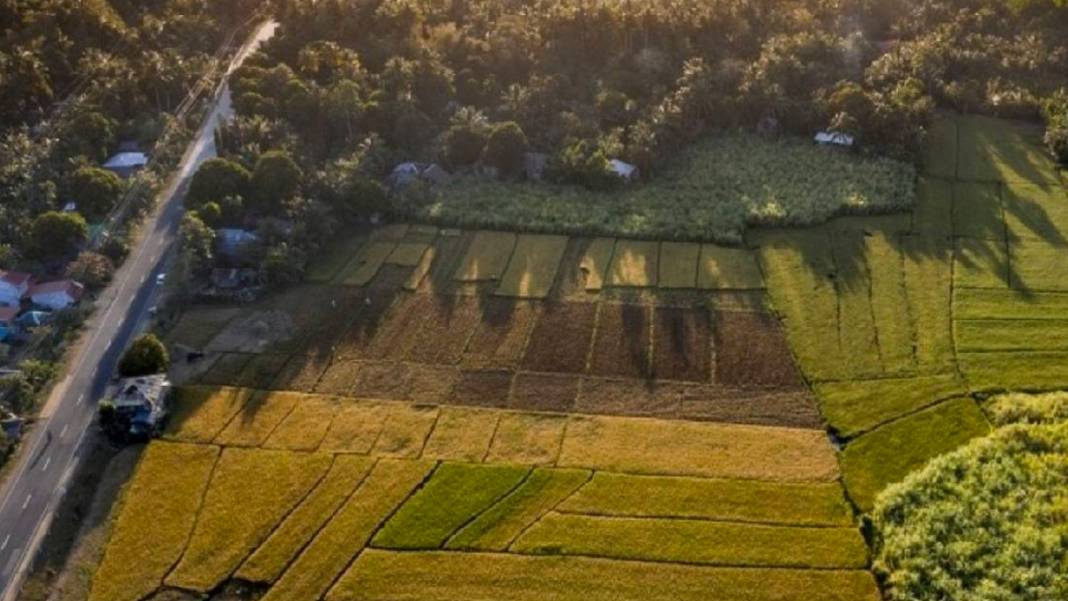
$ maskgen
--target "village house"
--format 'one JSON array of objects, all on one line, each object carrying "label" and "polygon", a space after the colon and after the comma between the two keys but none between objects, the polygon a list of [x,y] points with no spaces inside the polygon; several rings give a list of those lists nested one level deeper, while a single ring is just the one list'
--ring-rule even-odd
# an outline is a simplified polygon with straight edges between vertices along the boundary
[{"label": "village house", "polygon": [[14,307],[18,307],[23,297],[30,287],[32,279],[32,275],[24,273],[7,271],[0,271],[0,305]]},{"label": "village house", "polygon": [[0,306],[0,342],[4,342],[9,338],[17,333],[18,326],[17,323],[17,317],[19,310],[17,307],[8,307]]},{"label": "village house", "polygon": [[120,380],[119,390],[111,400],[116,415],[124,425],[128,424],[127,432],[130,437],[136,439],[150,438],[159,431],[167,414],[167,397],[171,384],[163,373]]},{"label": "village house", "polygon": [[84,294],[84,286],[72,280],[67,279],[39,284],[30,288],[27,294],[34,306],[44,307],[53,310],[60,310],[65,309],[77,303]]},{"label": "village house", "polygon": [[128,178],[147,165],[148,161],[147,154],[140,152],[128,152],[120,152],[111,157],[101,166],[105,169],[113,172],[123,178]]},{"label": "village house", "polygon": [[216,250],[220,255],[231,258],[239,258],[242,252],[251,246],[259,242],[259,238],[255,233],[245,229],[237,228],[220,228],[215,230],[216,238]]}]

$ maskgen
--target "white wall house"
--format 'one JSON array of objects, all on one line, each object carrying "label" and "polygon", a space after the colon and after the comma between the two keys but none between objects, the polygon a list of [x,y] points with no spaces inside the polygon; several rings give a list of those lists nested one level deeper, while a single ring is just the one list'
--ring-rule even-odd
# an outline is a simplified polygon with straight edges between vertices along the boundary
[{"label": "white wall house", "polygon": [[31,275],[23,273],[6,271],[0,271],[0,305],[12,307],[16,307],[20,305],[21,300],[28,290],[31,282]]},{"label": "white wall house", "polygon": [[84,293],[84,286],[72,280],[61,280],[35,285],[29,290],[28,294],[33,304],[55,310],[61,310],[76,304]]}]

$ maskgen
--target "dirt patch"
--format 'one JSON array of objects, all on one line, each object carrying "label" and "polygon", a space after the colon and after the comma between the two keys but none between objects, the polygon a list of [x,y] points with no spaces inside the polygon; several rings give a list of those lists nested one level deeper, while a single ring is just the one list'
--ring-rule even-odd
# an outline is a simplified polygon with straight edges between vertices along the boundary
[{"label": "dirt patch", "polygon": [[419,294],[406,294],[395,302],[383,320],[381,326],[368,346],[366,355],[373,359],[403,360],[414,346],[419,330],[433,307],[434,301],[432,296]]},{"label": "dirt patch", "polygon": [[352,395],[357,397],[399,400],[405,400],[409,398],[411,375],[409,366],[399,362],[367,362],[362,364],[352,390]]},{"label": "dirt patch", "polygon": [[678,383],[628,379],[613,379],[587,378],[582,382],[574,410],[583,413],[621,415],[675,417],[680,409],[687,385]]},{"label": "dirt patch", "polygon": [[579,382],[579,377],[565,375],[522,373],[516,376],[509,407],[513,409],[522,410],[557,412],[568,412],[573,410],[578,392]]},{"label": "dirt patch", "polygon": [[233,319],[240,314],[240,309],[232,307],[194,307],[184,311],[177,323],[172,327],[166,337],[169,344],[174,345],[181,345],[194,349],[201,349],[206,347],[226,326]]},{"label": "dirt patch", "polygon": [[268,349],[277,350],[283,342],[290,341],[297,333],[297,328],[289,314],[280,310],[256,310],[245,316],[236,318],[227,325],[212,341],[207,347],[208,351],[261,353]]},{"label": "dirt patch", "polygon": [[453,367],[446,366],[412,365],[409,370],[411,379],[409,396],[414,402],[439,404],[448,402],[456,382],[459,378],[459,370]]},{"label": "dirt patch", "polygon": [[269,388],[281,370],[289,360],[289,355],[269,354],[255,355],[245,366],[237,380],[228,384],[237,386],[264,389]]},{"label": "dirt patch", "polygon": [[804,428],[824,428],[814,397],[806,390],[770,390],[725,388],[706,385],[686,389],[678,417],[684,419]]},{"label": "dirt patch", "polygon": [[539,305],[532,302],[493,297],[484,299],[481,306],[482,316],[477,328],[469,340],[462,361],[463,367],[487,369],[494,368],[511,368],[517,365],[525,347],[532,328],[537,318]]},{"label": "dirt patch", "polygon": [[481,317],[480,299],[476,297],[434,296],[429,306],[428,311],[408,356],[408,360],[423,363],[453,365],[458,364],[472,334],[479,325]]},{"label": "dirt patch", "polygon": [[469,370],[461,372],[450,399],[451,404],[484,407],[493,407],[502,408],[507,407],[513,373],[505,370]]},{"label": "dirt patch", "polygon": [[282,390],[292,390],[304,392],[309,392],[313,391],[321,375],[328,368],[328,360],[324,358],[310,357],[294,354],[281,370],[271,385],[271,389]]},{"label": "dirt patch", "polygon": [[212,365],[200,378],[200,383],[210,385],[232,385],[240,381],[242,373],[256,355],[241,353],[227,353],[218,357]]},{"label": "dirt patch", "polygon": [[366,287],[367,291],[380,294],[385,293],[395,293],[401,290],[406,283],[412,271],[411,267],[387,264],[382,266],[376,275]]},{"label": "dirt patch", "polygon": [[650,307],[645,305],[606,303],[601,306],[596,331],[590,368],[590,373],[595,375],[646,378],[651,375],[650,360]]},{"label": "dirt patch", "polygon": [[716,363],[716,381],[721,384],[740,387],[776,387],[795,388],[801,386],[800,378],[781,327],[774,317],[765,313],[737,312],[717,312],[715,327]]},{"label": "dirt patch", "polygon": [[367,357],[369,345],[380,328],[382,328],[396,295],[386,294],[367,294],[358,299],[349,309],[352,316],[352,320],[335,343],[335,354],[340,357],[349,358]]},{"label": "dirt patch", "polygon": [[549,372],[580,373],[585,371],[587,355],[594,328],[594,323],[597,307],[594,303],[567,302],[547,304],[535,324],[527,350],[522,362],[524,369],[532,371]]},{"label": "dirt patch", "polygon": [[349,394],[355,384],[360,368],[359,361],[348,359],[333,362],[323,373],[314,387],[314,391],[318,393],[344,395]]},{"label": "dirt patch", "polygon": [[711,322],[709,312],[703,308],[656,307],[655,311],[653,331],[653,372],[656,378],[705,382],[709,381],[711,369]]}]

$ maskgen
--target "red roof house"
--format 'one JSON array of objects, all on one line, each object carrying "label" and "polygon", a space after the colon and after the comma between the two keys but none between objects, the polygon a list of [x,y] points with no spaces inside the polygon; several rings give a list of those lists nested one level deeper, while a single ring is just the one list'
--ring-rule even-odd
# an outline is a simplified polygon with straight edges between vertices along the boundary
[{"label": "red roof house", "polygon": [[78,302],[84,294],[84,285],[69,279],[43,283],[33,286],[27,294],[34,304],[54,310],[64,309]]}]

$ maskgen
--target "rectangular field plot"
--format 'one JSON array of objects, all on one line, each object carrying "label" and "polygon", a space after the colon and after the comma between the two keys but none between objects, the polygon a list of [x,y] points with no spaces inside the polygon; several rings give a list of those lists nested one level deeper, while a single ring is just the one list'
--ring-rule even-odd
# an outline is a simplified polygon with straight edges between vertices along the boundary
[{"label": "rectangular field plot", "polygon": [[474,233],[470,244],[460,265],[454,274],[453,279],[464,282],[491,281],[496,281],[500,280],[509,261],[516,243],[516,234],[507,232],[479,231]]},{"label": "rectangular field plot", "polygon": [[1004,191],[1005,222],[1009,233],[1013,239],[1027,239],[1044,240],[1051,243],[1068,244],[1065,235],[1068,231],[1068,192],[1063,185],[1048,183],[1012,183],[1005,186]]},{"label": "rectangular field plot", "polygon": [[650,352],[651,318],[649,305],[604,303],[600,307],[590,364],[590,373],[596,375],[644,378],[650,375]]},{"label": "rectangular field plot", "polygon": [[963,181],[954,183],[953,190],[953,232],[955,236],[972,238],[1004,241],[1006,232],[1001,197],[1001,184],[994,182]]},{"label": "rectangular field plot", "polygon": [[912,471],[921,467],[932,458],[952,450],[989,430],[989,425],[983,413],[971,398],[950,400],[885,425],[849,443],[841,457],[844,480],[851,497],[862,511],[870,511],[877,494],[890,484],[899,481]]},{"label": "rectangular field plot", "polygon": [[190,386],[177,389],[171,415],[168,422],[165,438],[182,441],[206,443],[212,441],[226,426],[248,401],[252,394],[252,390],[226,387]]},{"label": "rectangular field plot", "polygon": [[499,412],[453,407],[442,407],[439,416],[423,450],[423,457],[457,461],[480,462],[486,455],[497,427],[500,416]]},{"label": "rectangular field plot", "polygon": [[485,298],[481,304],[482,316],[477,328],[468,341],[461,364],[465,368],[494,368],[515,367],[523,352],[532,328],[538,316],[539,304],[532,301],[520,301],[504,298]]},{"label": "rectangular field plot", "polygon": [[1044,241],[1024,239],[1010,243],[1010,265],[1011,288],[1028,291],[1043,291],[1068,292],[1068,245],[1054,244]]},{"label": "rectangular field plot", "polygon": [[341,271],[360,251],[367,242],[367,236],[363,234],[341,232],[336,238],[337,241],[324,252],[309,261],[305,279],[311,282],[320,283],[327,283],[333,281]]},{"label": "rectangular field plot", "polygon": [[371,543],[374,547],[404,549],[436,549],[441,547],[449,536],[473,518],[515,489],[528,475],[530,469],[512,466],[444,463],[437,468],[427,483],[405,502],[376,535]]},{"label": "rectangular field plot", "polygon": [[739,387],[800,387],[801,383],[785,335],[774,316],[765,313],[731,312],[716,312],[715,321],[716,382]]},{"label": "rectangular field plot", "polygon": [[361,402],[343,403],[320,445],[320,451],[331,452],[370,453],[393,406],[385,403]]},{"label": "rectangular field plot", "polygon": [[876,427],[893,419],[949,398],[962,396],[967,393],[965,384],[953,373],[937,375],[902,378],[818,383],[814,385],[823,415],[840,436],[851,437]]},{"label": "rectangular field plot", "polygon": [[929,130],[927,142],[924,146],[923,159],[923,171],[929,174],[944,178],[955,178],[957,169],[957,139],[958,135],[956,119],[948,118],[940,118],[933,123]]},{"label": "rectangular field plot", "polygon": [[754,252],[747,249],[732,248],[702,243],[697,274],[697,287],[706,290],[747,290],[764,288],[763,278]]},{"label": "rectangular field plot", "polygon": [[700,520],[619,518],[551,513],[521,535],[510,548],[517,553],[575,555],[653,561],[732,566],[765,566],[811,568],[865,568],[868,558],[868,548],[857,528],[771,526]]},{"label": "rectangular field plot", "polygon": [[240,309],[236,308],[194,307],[183,311],[182,316],[167,335],[166,339],[168,343],[186,346],[196,349],[201,349],[207,346],[218,333],[222,331],[231,320],[238,316]]},{"label": "rectangular field plot", "polygon": [[849,229],[832,229],[832,251],[836,267],[835,284],[838,296],[838,338],[844,360],[852,376],[878,376],[882,371],[878,342],[878,336],[872,307],[871,280],[865,258],[865,233]]},{"label": "rectangular field plot", "polygon": [[264,447],[297,451],[314,451],[319,447],[343,401],[328,397],[307,395],[299,397],[293,410],[278,426],[265,441]]},{"label": "rectangular field plot", "polygon": [[508,463],[534,465],[549,465],[557,461],[568,418],[560,416],[519,413],[503,413],[501,417],[488,454],[485,461],[495,463]]},{"label": "rectangular field plot", "polygon": [[571,418],[560,452],[559,466],[601,469],[627,473],[677,475],[786,481],[829,481],[837,476],[837,463],[834,451],[822,430],[809,430],[708,423],[680,422],[618,417]]},{"label": "rectangular field plot", "polygon": [[882,230],[870,232],[864,239],[865,254],[871,289],[871,306],[878,337],[880,357],[884,373],[893,374],[907,372],[914,368],[914,325],[910,310],[905,278],[904,259],[898,235]]},{"label": "rectangular field plot", "polygon": [[971,352],[1021,350],[1045,351],[1052,350],[1068,350],[1068,321],[1048,319],[1025,320],[983,319],[981,320],[958,320],[955,328],[958,351],[962,353]]},{"label": "rectangular field plot", "polygon": [[654,311],[653,336],[653,372],[656,378],[672,380],[684,380],[706,382],[710,379],[712,331],[709,311],[703,307],[697,308],[656,307]]},{"label": "rectangular field plot", "polygon": [[637,476],[599,472],[584,486],[556,508],[559,512],[604,516],[654,518],[687,518],[785,525],[826,526],[851,526],[853,522],[852,512],[844,496],[841,485],[836,482],[801,484],[777,483],[743,480],[730,480],[656,476]]},{"label": "rectangular field plot", "polygon": [[420,327],[405,358],[413,362],[452,365],[459,363],[469,340],[474,331],[481,324],[483,310],[477,297],[436,297],[431,297],[432,302],[419,304],[417,310],[425,314]]},{"label": "rectangular field plot", "polygon": [[697,269],[701,248],[700,244],[669,242],[661,242],[658,268],[659,278],[658,286],[662,288],[674,288],[689,289],[696,288],[697,282]]},{"label": "rectangular field plot", "polygon": [[702,601],[721,600],[774,601],[876,601],[880,598],[873,576],[866,570],[824,570],[716,568],[575,557],[546,557],[499,554],[432,552],[406,553],[369,550],[362,554],[327,596],[327,601],[438,601],[507,599],[511,601]]},{"label": "rectangular field plot", "polygon": [[553,412],[569,412],[573,410],[576,402],[581,378],[577,376],[557,374],[521,373],[516,375],[512,388],[508,407],[517,410]]},{"label": "rectangular field plot", "polygon": [[946,238],[953,230],[953,181],[922,176],[918,180],[917,189],[917,200],[912,214],[913,232],[922,236]]},{"label": "rectangular field plot", "polygon": [[426,277],[430,272],[437,254],[436,247],[429,247],[422,255],[419,263],[415,266],[403,285],[403,289],[410,291],[414,291],[418,289]]},{"label": "rectangular field plot", "polygon": [[431,406],[413,406],[403,403],[393,403],[380,432],[375,441],[371,452],[379,456],[414,458],[419,456],[426,441],[436,422],[439,408]]},{"label": "rectangular field plot", "polygon": [[606,280],[609,266],[615,245],[615,238],[596,238],[590,240],[580,259],[579,270],[585,274],[585,289],[589,292],[595,292],[601,290]]},{"label": "rectangular field plot", "polygon": [[325,455],[242,449],[225,449],[216,467],[190,540],[181,560],[166,579],[168,585],[204,592],[212,590],[231,574],[315,485],[328,469],[332,458]]},{"label": "rectangular field plot", "polygon": [[374,462],[368,458],[349,455],[340,455],[335,458],[329,472],[310,494],[300,503],[242,565],[235,575],[239,578],[252,582],[272,583],[279,577],[289,563],[328,521],[348,498],[371,470]]},{"label": "rectangular field plot", "polygon": [[237,385],[245,369],[256,355],[244,353],[222,353],[212,365],[199,379],[199,383],[214,386]]},{"label": "rectangular field plot", "polygon": [[972,239],[957,238],[953,268],[953,287],[994,288],[1004,288],[1008,286],[1010,270],[1009,259],[1004,242]]},{"label": "rectangular field plot", "polygon": [[195,524],[204,491],[207,486],[219,453],[218,447],[157,442],[149,445],[123,495],[123,500],[100,565],[93,579],[89,601],[137,601],[146,597],[157,589],[169,570],[181,556]]},{"label": "rectangular field plot", "polygon": [[546,298],[551,290],[562,258],[567,247],[568,238],[563,236],[523,234],[518,237],[512,257],[496,291],[496,295],[523,298]]},{"label": "rectangular field plot", "polygon": [[607,285],[615,287],[653,287],[657,285],[658,278],[659,246],[657,242],[633,240],[617,240],[608,274]]},{"label": "rectangular field plot", "polygon": [[395,249],[396,244],[392,242],[369,242],[340,272],[336,279],[342,284],[354,286],[363,286],[369,283]]},{"label": "rectangular field plot", "polygon": [[533,330],[522,363],[524,370],[573,373],[585,372],[588,352],[594,328],[597,305],[593,303],[572,302],[547,304],[539,316]]},{"label": "rectangular field plot", "polygon": [[452,536],[444,546],[451,549],[474,549],[490,551],[504,551],[518,535],[569,495],[589,480],[590,472],[582,470],[572,470],[539,468],[532,471],[523,483]]},{"label": "rectangular field plot", "polygon": [[959,157],[957,177],[964,180],[998,181],[1015,182],[1022,181],[1059,183],[1056,166],[1043,147],[1040,128],[1010,121],[972,115],[956,117],[959,130]]},{"label": "rectangular field plot", "polygon": [[220,434],[215,438],[214,442],[221,445],[258,447],[263,445],[271,434],[294,409],[301,397],[301,393],[283,392],[271,392],[257,391],[242,408],[241,412],[234,416]]},{"label": "rectangular field plot", "polygon": [[954,317],[959,320],[972,319],[1068,319],[1068,293],[1035,293],[1004,289],[997,290],[985,289],[970,289],[962,288],[954,291]]},{"label": "rectangular field plot", "polygon": [[952,265],[952,250],[945,241],[921,236],[908,236],[902,238],[905,272],[905,283],[915,335],[915,356],[917,365],[922,368],[940,370],[953,363],[954,353],[951,329]]},{"label": "rectangular field plot", "polygon": [[959,357],[961,370],[973,390],[982,391],[1015,390],[1026,391],[1052,390],[1068,387],[1068,352],[1058,351],[1012,351],[1004,352],[961,353]]}]

